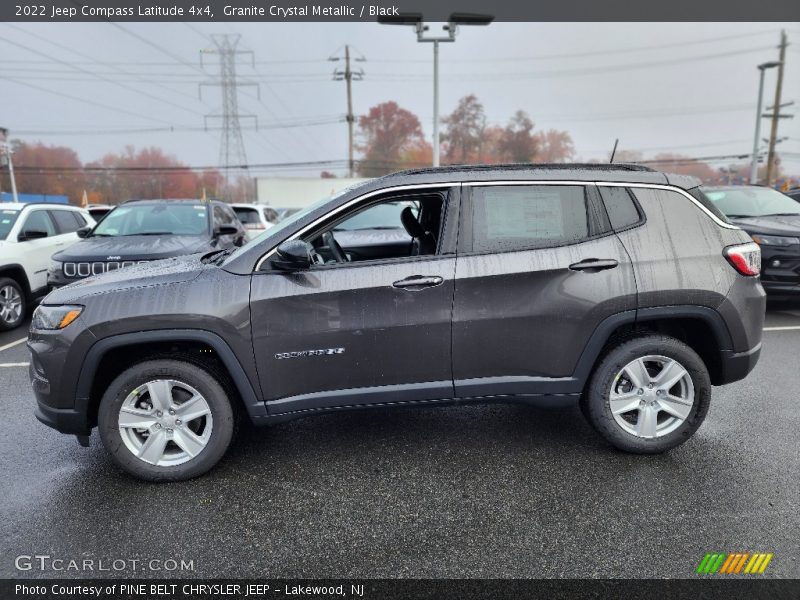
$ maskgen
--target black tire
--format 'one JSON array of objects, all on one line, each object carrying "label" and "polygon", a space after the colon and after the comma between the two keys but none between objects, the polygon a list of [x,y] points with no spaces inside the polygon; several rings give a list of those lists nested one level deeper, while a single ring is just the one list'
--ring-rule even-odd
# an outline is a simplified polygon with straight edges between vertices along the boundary
[{"label": "black tire", "polygon": [[[98,429],[103,444],[116,463],[129,474],[144,480],[158,482],[181,481],[200,476],[213,468],[226,452],[237,430],[237,414],[218,380],[205,370],[193,364],[178,360],[162,359],[143,362],[131,367],[118,376],[106,390],[100,404],[98,416]],[[210,408],[213,425],[207,444],[196,456],[181,464],[161,466],[145,462],[137,457],[124,443],[118,424],[120,410],[127,396],[139,386],[158,379],[174,380],[191,386],[201,394]]]},{"label": "black tire", "polygon": [[[652,454],[664,452],[680,445],[690,438],[703,422],[709,408],[711,395],[711,384],[706,365],[693,349],[677,339],[664,335],[651,334],[621,341],[606,352],[594,370],[582,399],[582,410],[588,421],[610,444],[623,451],[640,454]],[[617,423],[611,411],[609,397],[617,375],[623,368],[634,360],[649,355],[658,355],[677,360],[689,374],[694,388],[694,403],[684,422],[675,430],[660,437],[644,438],[630,433]]]},{"label": "black tire", "polygon": [[[21,305],[18,317],[14,320],[9,322],[2,318],[0,318],[0,331],[8,331],[16,328],[20,326],[24,320],[27,314],[28,305],[26,300],[26,296],[24,291],[18,282],[13,279],[5,277],[0,277],[0,290],[8,286],[14,289],[19,296],[21,303]],[[2,306],[0,306],[0,310],[2,310]]]}]

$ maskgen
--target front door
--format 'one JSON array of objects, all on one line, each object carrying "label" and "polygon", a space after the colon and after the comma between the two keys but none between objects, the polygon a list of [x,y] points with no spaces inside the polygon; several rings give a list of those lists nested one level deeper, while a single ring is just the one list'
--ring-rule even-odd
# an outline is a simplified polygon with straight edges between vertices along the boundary
[{"label": "front door", "polygon": [[594,186],[578,184],[528,185],[473,186],[465,193],[456,277],[453,332],[453,367],[456,396],[465,397],[511,394],[573,393],[581,387],[572,377],[582,353],[592,333],[605,317],[636,308],[636,288],[631,262],[618,237],[609,229]]},{"label": "front door", "polygon": [[[253,274],[251,292],[251,313],[254,350],[264,397],[272,414],[342,406],[413,402],[453,397],[451,358],[451,323],[455,267],[455,248],[446,248],[440,242],[444,218],[438,219],[439,230],[431,232],[437,243],[425,253],[408,236],[404,255],[397,256],[397,249],[385,250],[386,258],[370,252],[364,260],[364,246],[390,247],[382,241],[406,235],[399,215],[407,204],[419,218],[422,205],[437,206],[443,216],[456,195],[445,190],[435,190],[439,195],[438,206],[430,195],[420,200],[410,196],[388,198],[396,212],[382,208],[380,213],[388,215],[390,223],[375,222],[374,214],[358,216],[365,207],[355,207],[335,223],[331,223],[300,238],[314,244],[329,261],[300,272],[265,271]],[[333,260],[318,241],[338,232],[346,261]],[[346,246],[346,240],[353,240],[356,231],[362,233],[359,249]],[[347,227],[347,221],[364,227]]]}]

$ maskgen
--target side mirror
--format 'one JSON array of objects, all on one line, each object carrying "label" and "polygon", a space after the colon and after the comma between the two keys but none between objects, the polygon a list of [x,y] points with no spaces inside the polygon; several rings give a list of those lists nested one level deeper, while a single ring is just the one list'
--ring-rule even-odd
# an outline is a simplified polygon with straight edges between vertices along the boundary
[{"label": "side mirror", "polygon": [[21,232],[18,236],[18,241],[20,242],[44,238],[48,237],[47,231],[41,230],[32,230],[28,229]]},{"label": "side mirror", "polygon": [[86,226],[76,230],[77,237],[82,238],[88,238],[92,230],[92,226]]},{"label": "side mirror", "polygon": [[309,268],[312,264],[312,254],[313,248],[309,243],[299,240],[288,240],[279,245],[276,251],[276,256],[272,259],[271,263],[275,268],[288,271],[304,270]]},{"label": "side mirror", "polygon": [[221,225],[214,230],[214,236],[217,237],[222,236],[235,235],[239,233],[239,231],[237,227],[230,225]]}]

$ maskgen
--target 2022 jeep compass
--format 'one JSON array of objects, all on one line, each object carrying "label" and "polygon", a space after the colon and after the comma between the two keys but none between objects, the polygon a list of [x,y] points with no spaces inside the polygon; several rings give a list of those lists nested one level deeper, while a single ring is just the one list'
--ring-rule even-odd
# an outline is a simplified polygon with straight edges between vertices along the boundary
[{"label": "2022 jeep compass", "polygon": [[[32,354],[30,371],[39,420],[86,443],[96,425],[103,443],[120,467],[145,480],[180,480],[203,474],[225,454],[241,416],[263,425],[321,412],[370,407],[504,401],[557,405],[579,402],[588,421],[615,447],[637,453],[659,453],[683,443],[701,425],[709,406],[712,387],[742,379],[752,370],[760,354],[766,296],[759,282],[759,250],[747,234],[732,224],[699,192],[697,180],[629,165],[514,165],[485,167],[456,167],[402,172],[369,181],[297,213],[238,249],[153,262],[83,280],[52,292],[35,312],[28,344]],[[397,215],[397,226],[349,238],[337,234],[388,213]]]}]

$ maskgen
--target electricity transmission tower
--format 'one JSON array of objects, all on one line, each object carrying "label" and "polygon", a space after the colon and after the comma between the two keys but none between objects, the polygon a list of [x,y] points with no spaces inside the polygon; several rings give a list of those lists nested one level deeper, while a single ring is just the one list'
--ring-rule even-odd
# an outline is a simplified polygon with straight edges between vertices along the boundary
[{"label": "electricity transmission tower", "polygon": [[[333,75],[335,81],[345,81],[347,94],[347,113],[346,120],[348,124],[348,177],[352,178],[354,175],[354,165],[353,150],[354,148],[353,129],[355,118],[352,107],[352,81],[359,81],[363,79],[364,73],[363,69],[352,70],[351,65],[351,58],[349,45],[345,45],[344,50],[344,56],[334,55],[329,58],[330,61],[334,61],[344,60],[345,65],[344,69],[335,69]],[[352,60],[362,62],[366,60],[362,55]]]},{"label": "electricity transmission tower", "polygon": [[243,54],[250,54],[253,67],[255,64],[253,51],[239,50],[238,46],[241,36],[237,34],[216,34],[211,36],[215,45],[215,49],[205,49],[201,51],[201,66],[204,55],[212,54],[219,56],[220,77],[218,81],[208,81],[200,84],[199,91],[201,99],[203,86],[217,86],[221,87],[222,103],[222,112],[205,116],[205,126],[207,131],[209,119],[222,119],[219,157],[219,164],[223,169],[225,187],[229,185],[229,172],[232,167],[240,167],[247,168],[247,160],[240,120],[251,119],[255,122],[255,128],[258,128],[257,116],[252,114],[243,114],[239,112],[238,95],[238,88],[244,86],[255,86],[260,101],[260,88],[258,83],[242,82],[237,81],[236,69],[237,57]]}]

